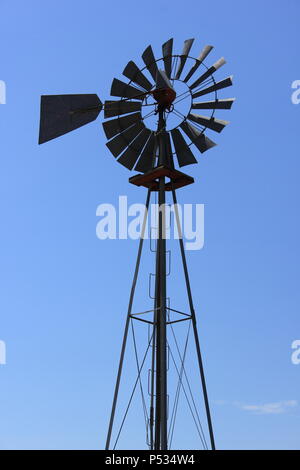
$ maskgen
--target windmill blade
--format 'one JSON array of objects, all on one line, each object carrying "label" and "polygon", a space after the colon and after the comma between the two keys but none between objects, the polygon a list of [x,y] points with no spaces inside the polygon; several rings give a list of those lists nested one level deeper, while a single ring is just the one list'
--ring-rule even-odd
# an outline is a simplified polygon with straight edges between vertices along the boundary
[{"label": "windmill blade", "polygon": [[141,102],[128,101],[116,100],[118,101],[111,100],[109,101],[105,101],[104,106],[104,117],[107,118],[130,113],[137,111],[141,111],[142,106]]},{"label": "windmill blade", "polygon": [[211,129],[219,133],[220,133],[229,122],[227,121],[217,119],[213,117],[208,117],[190,113],[186,118],[197,123],[203,126]]},{"label": "windmill blade", "polygon": [[141,132],[145,126],[141,121],[139,121],[126,130],[117,135],[113,139],[106,143],[107,146],[113,155],[116,157],[127,148],[130,144],[137,136]]},{"label": "windmill blade", "polygon": [[196,146],[198,148],[201,153],[203,153],[209,149],[217,145],[216,143],[215,143],[206,136],[196,128],[189,123],[185,121],[183,122],[182,122],[180,126],[185,133]]},{"label": "windmill blade", "polygon": [[125,76],[146,90],[149,91],[152,89],[152,85],[148,79],[145,76],[139,69],[136,64],[132,61],[130,61],[126,66],[124,70],[123,71],[123,75]]},{"label": "windmill blade", "polygon": [[154,157],[154,152],[156,145],[156,140],[155,136],[153,132],[151,132],[151,134],[147,143],[135,167],[135,170],[144,173],[148,171],[152,168]]},{"label": "windmill blade", "polygon": [[68,94],[66,95],[45,95],[41,96],[40,115],[39,144],[41,144],[65,134],[93,121],[97,118],[102,108],[102,104],[99,98],[96,94]]},{"label": "windmill blade", "polygon": [[171,77],[172,65],[172,57],[173,41],[173,37],[166,42],[162,45],[163,58],[165,69],[166,74],[168,77],[169,78]]},{"label": "windmill blade", "polygon": [[132,169],[136,162],[149,137],[151,133],[150,129],[144,128],[132,143],[130,144],[128,148],[121,156],[117,161],[130,170]]},{"label": "windmill blade", "polygon": [[146,49],[142,55],[142,58],[144,62],[154,81],[156,80],[157,66],[156,62],[151,45],[149,45]]},{"label": "windmill blade", "polygon": [[182,53],[179,58],[180,61],[177,69],[175,79],[179,79],[180,77],[188,56],[191,48],[194,41],[194,39],[189,39],[184,41],[184,44]]},{"label": "windmill blade", "polygon": [[231,86],[233,82],[232,81],[232,76],[230,76],[220,81],[209,87],[199,91],[193,94],[192,97],[193,99],[221,89]]},{"label": "windmill blade", "polygon": [[112,83],[110,95],[111,94],[112,96],[116,96],[124,98],[132,98],[136,99],[143,100],[144,97],[146,93],[144,93],[140,90],[136,88],[117,79],[114,79]]},{"label": "windmill blade", "polygon": [[169,88],[173,89],[173,88],[165,71],[164,71],[160,69],[157,70],[156,81],[156,88],[159,89]]},{"label": "windmill blade", "polygon": [[178,161],[180,167],[191,164],[197,163],[197,161],[194,156],[192,152],[183,137],[179,129],[176,128],[172,130],[171,131],[172,138],[174,145]]},{"label": "windmill blade", "polygon": [[235,98],[231,98],[229,99],[225,99],[213,101],[201,102],[192,103],[192,108],[195,109],[231,109],[233,102],[234,104]]},{"label": "windmill blade", "polygon": [[194,65],[190,70],[186,76],[184,80],[185,83],[190,79],[195,72],[211,51],[213,48],[214,47],[210,45],[206,45],[202,50]]},{"label": "windmill blade", "polygon": [[194,89],[195,88],[206,79],[211,75],[223,65],[227,62],[225,60],[223,57],[220,59],[215,63],[203,74],[191,85],[190,84],[190,89]]},{"label": "windmill blade", "polygon": [[142,118],[141,113],[136,112],[138,113],[131,114],[120,118],[119,117],[115,119],[108,121],[102,123],[103,127],[105,133],[107,138],[110,139],[117,134],[125,130],[129,127],[134,124],[138,121],[142,121]]},{"label": "windmill blade", "polygon": [[213,48],[213,46],[211,45],[206,45],[202,50],[200,54],[197,59],[198,61],[203,62],[208,55],[211,51]]}]

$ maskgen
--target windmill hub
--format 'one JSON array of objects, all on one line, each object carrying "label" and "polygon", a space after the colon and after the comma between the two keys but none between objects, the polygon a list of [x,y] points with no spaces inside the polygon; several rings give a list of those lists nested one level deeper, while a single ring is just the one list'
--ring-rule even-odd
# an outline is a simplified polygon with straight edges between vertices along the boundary
[{"label": "windmill hub", "polygon": [[153,96],[156,101],[158,106],[158,110],[166,110],[166,109],[170,111],[172,110],[172,104],[176,97],[176,93],[174,89],[172,88],[157,88],[152,92]]}]

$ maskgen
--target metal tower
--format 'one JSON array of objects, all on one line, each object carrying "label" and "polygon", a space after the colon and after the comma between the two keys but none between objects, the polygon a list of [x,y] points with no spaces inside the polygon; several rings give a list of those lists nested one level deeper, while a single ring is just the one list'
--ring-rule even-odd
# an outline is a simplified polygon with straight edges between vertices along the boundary
[{"label": "metal tower", "polygon": [[[190,148],[193,144],[202,153],[216,145],[205,133],[208,129],[219,132],[229,123],[214,117],[215,109],[230,109],[235,99],[218,99],[218,91],[232,85],[232,76],[216,82],[213,74],[226,62],[223,57],[208,68],[204,62],[213,46],[205,46],[196,60],[189,55],[194,39],[185,40],[181,55],[173,54],[173,38],[162,45],[162,57],[156,60],[150,45],[141,56],[145,66],[140,68],[130,60],[122,74],[129,79],[128,83],[114,78],[110,94],[120,99],[105,101],[103,129],[108,140],[107,146],[118,162],[130,170],[134,168],[140,173],[129,178],[130,183],[147,188],[146,210],[144,218],[130,297],[107,436],[106,449],[110,447],[130,323],[134,320],[150,324],[152,353],[151,362],[149,418],[149,450],[165,450],[169,448],[168,418],[168,391],[167,354],[169,325],[183,321],[190,321],[192,326],[209,433],[211,449],[215,449],[214,436],[192,295],[177,204],[176,190],[195,181],[192,177],[176,169],[174,161],[176,156],[179,167],[198,163]],[[96,119],[103,106],[97,95],[53,95],[41,97],[40,144],[66,133]],[[154,192],[158,197],[158,233],[156,247],[155,274],[155,291],[152,321],[147,320],[140,314],[133,314],[132,309],[140,265],[150,198]],[[175,211],[175,218],[179,235],[179,245],[189,305],[189,314],[171,308],[167,303],[166,240],[166,193],[171,193]],[[179,103],[184,100],[189,101],[189,109],[185,112],[179,109]],[[192,109],[204,109],[209,115],[193,114]],[[207,95],[210,101],[195,102],[196,98]],[[199,68],[200,76],[190,84],[191,78]],[[182,318],[173,320],[170,315],[174,311]],[[176,90],[177,83],[184,87],[179,94]],[[184,68],[188,69],[185,78],[180,79]],[[181,131],[188,137],[189,143],[184,139]],[[143,366],[138,369],[138,380]],[[185,371],[181,364],[181,374]]]}]

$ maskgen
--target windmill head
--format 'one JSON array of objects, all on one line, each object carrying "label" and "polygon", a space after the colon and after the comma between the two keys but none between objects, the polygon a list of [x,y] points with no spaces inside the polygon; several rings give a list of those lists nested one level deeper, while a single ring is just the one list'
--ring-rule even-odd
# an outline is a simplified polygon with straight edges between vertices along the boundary
[{"label": "windmill head", "polygon": [[[144,173],[158,166],[158,131],[149,125],[149,119],[155,117],[160,111],[165,114],[165,123],[163,135],[168,153],[168,160],[174,168],[175,157],[180,168],[197,162],[192,150],[194,145],[202,154],[217,144],[206,135],[210,130],[219,133],[227,126],[228,121],[220,120],[215,117],[215,110],[230,110],[235,98],[219,99],[218,92],[232,85],[232,76],[216,81],[213,75],[226,63],[223,57],[208,67],[204,61],[214,47],[209,45],[204,47],[196,59],[189,55],[194,39],[185,40],[181,54],[173,54],[173,38],[162,45],[162,57],[156,60],[151,46],[147,47],[141,56],[145,66],[140,68],[132,61],[128,62],[122,73],[128,82],[113,78],[110,94],[118,99],[105,101],[104,106],[96,94],[60,95],[45,95],[41,97],[41,106],[39,144],[44,143],[78,128],[95,120],[104,107],[104,116],[103,129],[108,141],[106,145],[117,161],[130,170],[134,170]],[[179,108],[179,103],[185,99],[190,99],[190,110],[183,115]],[[169,114],[178,117],[178,122],[171,128],[166,127]],[[186,92],[178,95],[175,88],[178,83],[185,84]],[[193,110],[203,110],[204,114],[196,114]],[[206,97],[206,101],[197,101],[202,96]],[[185,68],[187,74],[181,79]],[[199,76],[194,75],[198,71]]]}]

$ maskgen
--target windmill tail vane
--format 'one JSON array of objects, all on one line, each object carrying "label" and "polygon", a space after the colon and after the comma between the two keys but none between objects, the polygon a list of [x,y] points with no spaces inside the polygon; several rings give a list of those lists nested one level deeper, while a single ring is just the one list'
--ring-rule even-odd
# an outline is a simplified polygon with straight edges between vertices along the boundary
[{"label": "windmill tail vane", "polygon": [[[147,188],[146,210],[148,210],[152,193],[157,194],[159,209],[166,205],[166,194],[171,194],[175,209],[178,233],[182,233],[177,207],[176,189],[193,183],[194,179],[177,168],[198,163],[194,153],[195,147],[201,154],[217,145],[207,134],[211,132],[220,133],[229,123],[214,116],[218,110],[230,110],[236,98],[220,98],[218,93],[232,85],[232,76],[217,81],[214,75],[226,62],[223,56],[208,67],[205,63],[214,47],[210,45],[204,46],[196,58],[189,55],[195,39],[185,39],[181,54],[173,54],[173,38],[162,44],[162,56],[156,60],[152,47],[148,46],[142,54],[142,67],[133,62],[129,61],[122,73],[127,82],[114,77],[111,87],[111,95],[114,99],[107,100],[103,103],[96,94],[45,95],[41,97],[39,144],[44,143],[92,122],[104,111],[103,131],[107,139],[106,145],[118,163],[130,170],[140,172],[129,178],[129,183]],[[167,352],[170,348],[170,328],[187,320],[193,333],[207,427],[211,449],[215,449],[215,442],[194,307],[183,241],[179,237],[179,245],[189,309],[188,314],[175,307],[171,309],[167,289],[167,261],[165,212],[159,210],[155,256],[155,294],[153,298],[153,309],[134,314],[132,310],[143,247],[144,233],[141,235],[126,319],[123,339],[106,441],[106,450],[112,447],[116,412],[129,330],[136,323],[145,322],[151,330],[151,337],[142,363],[137,361],[138,377],[134,387],[133,395],[139,381],[142,389],[141,375],[145,360],[150,355],[149,377],[150,382],[149,415],[146,420],[147,445],[150,450],[171,449],[178,404],[177,391],[171,418],[169,414],[169,389]],[[184,367],[185,351],[179,362],[179,394],[183,387],[182,381],[186,374]],[[208,448],[199,418],[197,428],[204,448]],[[127,409],[113,447],[117,445],[127,414]],[[196,409],[193,416],[199,417]],[[145,228],[145,217],[142,232]]]}]

